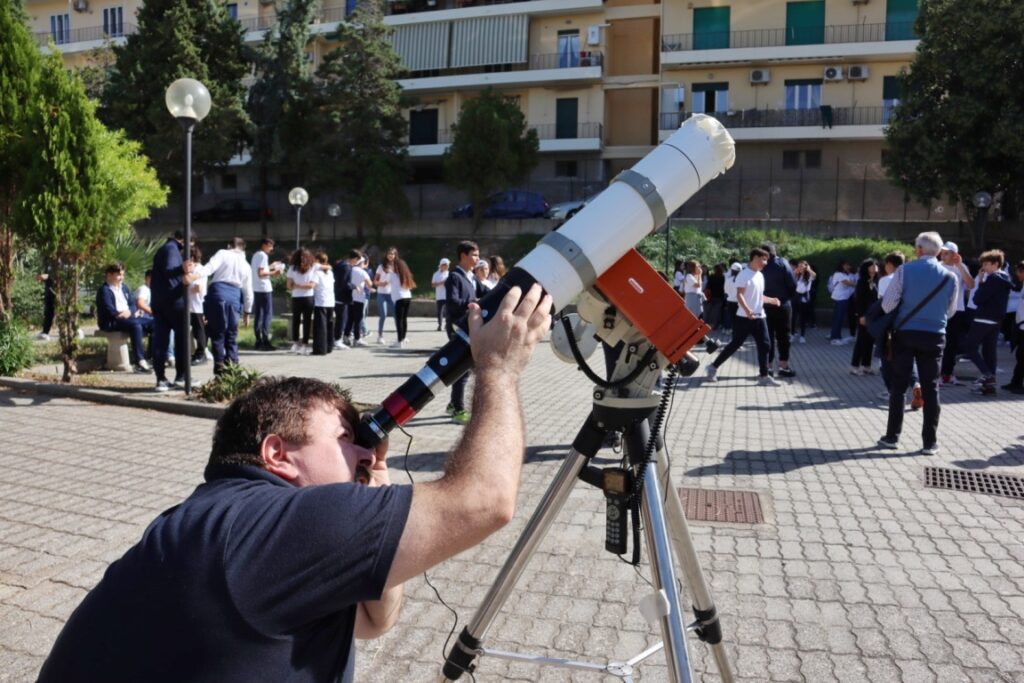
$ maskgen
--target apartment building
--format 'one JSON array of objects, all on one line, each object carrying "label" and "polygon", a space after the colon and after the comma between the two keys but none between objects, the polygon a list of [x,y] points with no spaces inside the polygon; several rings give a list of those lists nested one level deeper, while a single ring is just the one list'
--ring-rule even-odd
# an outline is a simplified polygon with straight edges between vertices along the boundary
[{"label": "apartment building", "polygon": [[[440,162],[463,104],[489,86],[516,99],[540,139],[541,160],[533,180],[574,179],[582,186],[604,182],[639,159],[695,111],[715,115],[728,127],[738,144],[736,168],[727,175],[729,190],[703,200],[704,215],[775,216],[786,213],[832,214],[834,218],[901,218],[909,210],[900,193],[883,179],[884,127],[899,96],[898,75],[909,65],[918,42],[913,30],[918,0],[505,0],[388,0],[386,23],[394,28],[393,45],[410,73],[400,83],[413,102],[408,110],[410,159],[418,181],[428,182],[440,179]],[[28,0],[28,9],[42,45],[50,37],[64,52],[69,65],[79,65],[94,48],[132,32],[135,0],[70,0]],[[259,40],[274,20],[273,2],[247,0],[227,5],[247,30],[247,40]],[[356,4],[351,1],[320,9],[309,54],[312,63],[334,47],[326,37]]]}]

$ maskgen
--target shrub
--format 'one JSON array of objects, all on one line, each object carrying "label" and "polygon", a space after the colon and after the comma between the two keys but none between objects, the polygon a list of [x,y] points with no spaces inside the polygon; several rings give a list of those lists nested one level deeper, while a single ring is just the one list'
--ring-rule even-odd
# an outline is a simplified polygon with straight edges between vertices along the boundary
[{"label": "shrub", "polygon": [[211,380],[195,388],[192,394],[193,400],[209,403],[221,403],[231,401],[252,387],[263,376],[259,371],[234,364],[225,365],[225,369]]},{"label": "shrub", "polygon": [[10,376],[22,370],[31,366],[34,360],[34,353],[33,344],[23,327],[17,321],[5,322],[0,319],[0,376]]}]

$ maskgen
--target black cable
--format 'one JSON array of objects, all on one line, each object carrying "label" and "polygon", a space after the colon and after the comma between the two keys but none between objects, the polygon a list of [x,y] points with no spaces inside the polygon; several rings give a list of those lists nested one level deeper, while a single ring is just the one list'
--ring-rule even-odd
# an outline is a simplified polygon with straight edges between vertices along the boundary
[{"label": "black cable", "polygon": [[[647,467],[653,461],[652,457],[655,451],[658,435],[665,421],[665,416],[674,390],[664,390],[650,426],[650,432],[644,453],[644,459],[640,462],[634,481],[633,490],[627,500],[627,505],[634,505],[638,507],[642,496],[643,483]],[[678,367],[674,364],[669,367],[667,383],[674,387],[675,380],[678,371]]]},{"label": "black cable", "polygon": [[603,379],[588,366],[579,349],[569,318],[565,316],[561,320],[568,339],[569,346],[578,367],[587,377],[594,384],[605,389],[623,386],[635,380],[654,358],[657,353],[657,349],[651,346],[634,369],[621,379],[613,381]]}]

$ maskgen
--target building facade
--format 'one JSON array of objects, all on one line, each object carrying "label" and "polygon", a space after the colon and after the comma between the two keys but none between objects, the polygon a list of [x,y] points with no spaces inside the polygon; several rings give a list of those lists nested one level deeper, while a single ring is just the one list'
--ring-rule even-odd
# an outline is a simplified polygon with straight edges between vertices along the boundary
[{"label": "building facade", "polygon": [[[385,3],[393,44],[409,73],[399,82],[413,103],[409,108],[409,155],[416,182],[439,182],[441,162],[462,105],[488,87],[515,98],[540,139],[541,161],[530,183],[552,189],[552,202],[592,191],[643,156],[694,112],[713,114],[729,128],[738,145],[736,167],[684,207],[684,215],[713,218],[800,218],[846,220],[952,219],[956,207],[911,205],[883,176],[884,128],[899,97],[899,74],[908,67],[918,44],[913,28],[918,0],[524,0],[390,0]],[[82,66],[101,47],[134,31],[135,0],[28,0],[27,7],[41,47],[52,39],[64,53],[68,66]],[[327,37],[356,4],[351,0],[319,9],[308,54],[313,65],[335,46]],[[275,19],[272,0],[244,0],[227,6],[247,30],[246,40],[258,42]],[[240,169],[231,186],[244,190],[244,171]]]}]

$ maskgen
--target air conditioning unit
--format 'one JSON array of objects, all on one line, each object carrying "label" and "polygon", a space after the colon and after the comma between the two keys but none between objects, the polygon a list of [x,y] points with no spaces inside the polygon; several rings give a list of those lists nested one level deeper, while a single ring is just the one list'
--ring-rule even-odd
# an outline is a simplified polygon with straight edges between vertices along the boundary
[{"label": "air conditioning unit", "polygon": [[869,76],[869,69],[867,65],[850,65],[847,70],[847,76],[849,80],[867,80]]},{"label": "air conditioning unit", "polygon": [[87,12],[89,7],[88,0],[74,0],[73,7],[76,12]]},{"label": "air conditioning unit", "polygon": [[844,79],[843,66],[829,66],[824,68],[823,75],[823,79],[826,81],[840,81]]},{"label": "air conditioning unit", "polygon": [[771,78],[770,69],[754,69],[750,71],[749,78],[749,82],[752,84],[766,84],[770,82]]}]

